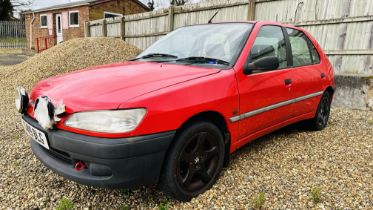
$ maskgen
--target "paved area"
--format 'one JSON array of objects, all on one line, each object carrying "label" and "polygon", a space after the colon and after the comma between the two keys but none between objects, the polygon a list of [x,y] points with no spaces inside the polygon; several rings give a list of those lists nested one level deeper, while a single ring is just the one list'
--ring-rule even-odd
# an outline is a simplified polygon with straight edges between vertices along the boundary
[{"label": "paved area", "polygon": [[29,56],[20,54],[0,54],[0,66],[9,65],[13,65],[18,64],[26,60]]}]

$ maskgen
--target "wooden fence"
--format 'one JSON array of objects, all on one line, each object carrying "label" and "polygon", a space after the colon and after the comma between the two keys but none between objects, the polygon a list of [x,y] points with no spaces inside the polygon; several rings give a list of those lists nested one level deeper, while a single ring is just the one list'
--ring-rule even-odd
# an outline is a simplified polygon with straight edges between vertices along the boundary
[{"label": "wooden fence", "polygon": [[26,38],[25,23],[22,21],[0,21],[0,48],[25,48],[26,46]]},{"label": "wooden fence", "polygon": [[270,20],[289,23],[302,27],[311,32],[325,50],[334,66],[335,70],[338,74],[352,74],[373,75],[373,0],[212,0],[205,2],[177,7],[171,7],[167,9],[132,15],[128,15],[121,18],[100,20],[87,22],[85,26],[85,32],[86,36],[101,36],[120,37],[142,49],[146,48],[167,33],[177,28],[188,25],[206,23],[215,12],[219,10],[218,15],[214,18],[214,22],[227,21],[252,20]]}]

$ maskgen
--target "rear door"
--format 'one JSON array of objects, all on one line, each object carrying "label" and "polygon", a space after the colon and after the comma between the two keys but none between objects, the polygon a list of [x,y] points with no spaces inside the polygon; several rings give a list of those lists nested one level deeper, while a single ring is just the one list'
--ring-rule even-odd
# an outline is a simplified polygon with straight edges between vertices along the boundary
[{"label": "rear door", "polygon": [[293,82],[292,87],[292,94],[295,101],[293,106],[294,110],[293,114],[296,116],[309,113],[316,110],[320,95],[322,94],[322,80],[327,78],[323,70],[319,55],[316,49],[312,43],[306,35],[301,31],[296,29],[290,28],[286,28],[286,36],[288,37],[291,48],[291,59],[290,63],[292,68],[291,77]]},{"label": "rear door", "polygon": [[240,115],[230,120],[239,122],[239,137],[243,143],[248,142],[244,138],[261,131],[265,130],[290,118],[292,110],[290,105],[285,103],[291,99],[291,78],[290,69],[288,69],[287,51],[285,38],[282,27],[274,25],[265,25],[260,28],[251,50],[247,63],[250,63],[261,58],[268,56],[275,56],[280,60],[280,65],[278,69],[270,71],[255,71],[248,75],[243,74],[242,71],[237,74],[238,86],[240,93]]}]

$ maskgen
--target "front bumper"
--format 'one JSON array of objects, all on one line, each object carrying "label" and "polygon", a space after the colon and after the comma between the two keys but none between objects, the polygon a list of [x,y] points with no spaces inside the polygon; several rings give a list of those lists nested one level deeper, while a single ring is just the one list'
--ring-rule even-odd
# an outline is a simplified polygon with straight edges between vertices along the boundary
[{"label": "front bumper", "polygon": [[[41,162],[56,173],[67,178],[80,183],[100,187],[107,187],[111,188],[126,187],[130,188],[138,186],[156,184],[160,175],[165,155],[168,148],[175,134],[175,131],[130,138],[117,138],[113,139],[92,137],[59,130],[52,130],[44,131],[36,121],[28,116],[24,114],[23,119],[38,129],[43,131],[47,134],[50,151],[44,148],[33,140],[31,140],[32,151]],[[83,161],[87,167],[81,171],[75,171],[74,166],[77,161]]]}]

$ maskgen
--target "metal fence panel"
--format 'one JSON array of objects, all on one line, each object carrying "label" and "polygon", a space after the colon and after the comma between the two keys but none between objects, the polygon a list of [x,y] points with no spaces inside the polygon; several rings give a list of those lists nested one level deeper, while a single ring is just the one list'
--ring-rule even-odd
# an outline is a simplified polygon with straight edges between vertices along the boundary
[{"label": "metal fence panel", "polygon": [[26,48],[26,36],[25,23],[22,21],[0,21],[0,48]]}]

